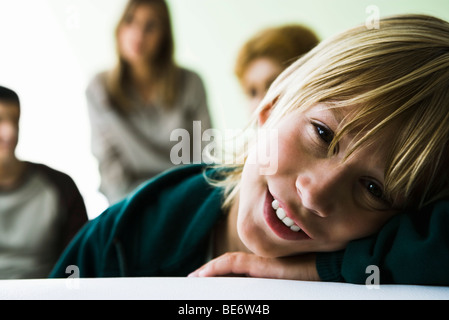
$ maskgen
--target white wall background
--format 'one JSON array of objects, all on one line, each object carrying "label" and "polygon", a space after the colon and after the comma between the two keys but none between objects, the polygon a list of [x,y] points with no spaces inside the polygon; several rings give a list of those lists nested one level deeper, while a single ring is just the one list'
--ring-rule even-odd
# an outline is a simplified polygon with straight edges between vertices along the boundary
[{"label": "white wall background", "polygon": [[[91,219],[101,213],[107,207],[107,202],[97,190],[99,183],[96,161],[90,153],[90,134],[84,92],[86,86],[91,77],[97,72],[110,67],[115,62],[113,30],[127,0],[0,0],[0,84],[13,88],[18,92],[22,103],[21,133],[17,154],[21,159],[43,163],[69,174],[75,180],[84,197]],[[377,5],[382,16],[399,13],[427,13],[449,20],[449,1],[442,0],[274,0],[167,0],[170,5],[175,34],[178,63],[200,72],[208,91],[209,102],[215,126],[219,128],[239,128],[243,126],[247,118],[245,101],[233,73],[234,60],[238,50],[245,40],[263,27],[293,22],[303,23],[312,27],[322,39],[364,21],[367,17],[366,8],[370,5]]]}]

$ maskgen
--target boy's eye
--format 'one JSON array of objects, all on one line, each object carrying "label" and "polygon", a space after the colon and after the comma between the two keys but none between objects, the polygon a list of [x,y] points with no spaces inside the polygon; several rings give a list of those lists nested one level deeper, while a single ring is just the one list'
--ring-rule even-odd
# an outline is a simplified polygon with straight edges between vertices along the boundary
[{"label": "boy's eye", "polygon": [[316,129],[316,132],[321,140],[323,140],[326,144],[330,144],[332,141],[334,137],[334,132],[324,125],[317,123],[313,123]]},{"label": "boy's eye", "polygon": [[372,196],[377,199],[381,200],[385,200],[385,197],[383,189],[379,184],[373,181],[367,180],[362,180],[362,183],[370,194]]},{"label": "boy's eye", "polygon": [[377,182],[370,179],[361,179],[362,188],[365,190],[363,191],[365,195],[363,198],[368,202],[366,202],[369,206],[378,210],[388,210],[392,208],[392,204],[386,197],[383,187]]},{"label": "boy's eye", "polygon": [[381,199],[383,198],[383,192],[381,188],[377,185],[375,183],[369,182],[367,184],[367,188],[370,193],[375,197]]}]

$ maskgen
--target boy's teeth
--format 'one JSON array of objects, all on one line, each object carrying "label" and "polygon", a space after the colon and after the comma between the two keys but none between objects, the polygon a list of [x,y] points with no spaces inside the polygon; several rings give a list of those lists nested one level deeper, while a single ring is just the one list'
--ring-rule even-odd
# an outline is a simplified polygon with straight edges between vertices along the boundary
[{"label": "boy's teeth", "polygon": [[292,225],[290,228],[291,230],[295,232],[299,232],[301,230],[299,226],[295,225]]},{"label": "boy's teeth", "polygon": [[273,200],[272,205],[273,209],[276,210],[279,208],[279,202],[277,200]]},{"label": "boy's teeth", "polygon": [[301,230],[300,227],[295,224],[293,220],[286,216],[285,210],[280,207],[279,206],[279,202],[276,200],[275,199],[272,203],[272,207],[276,212],[277,217],[288,227],[293,231],[295,232],[299,232]]},{"label": "boy's teeth", "polygon": [[282,219],[282,221],[286,226],[290,227],[294,225],[294,221],[288,217],[284,217],[286,218]]},{"label": "boy's teeth", "polygon": [[276,214],[279,219],[282,220],[285,218],[286,218],[286,216],[285,212],[282,208],[278,208],[276,211]]}]

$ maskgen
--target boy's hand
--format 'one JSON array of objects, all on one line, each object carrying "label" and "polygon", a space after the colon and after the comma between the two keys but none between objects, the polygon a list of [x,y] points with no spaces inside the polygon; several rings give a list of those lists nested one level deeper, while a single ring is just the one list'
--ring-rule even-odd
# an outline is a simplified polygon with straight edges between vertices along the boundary
[{"label": "boy's hand", "polygon": [[315,254],[308,254],[291,257],[277,258],[264,258],[252,254],[240,252],[231,252],[218,257],[212,260],[190,274],[189,277],[207,277],[231,275],[235,275],[265,278],[284,279],[295,280],[316,281],[320,281],[315,263],[316,259]]}]

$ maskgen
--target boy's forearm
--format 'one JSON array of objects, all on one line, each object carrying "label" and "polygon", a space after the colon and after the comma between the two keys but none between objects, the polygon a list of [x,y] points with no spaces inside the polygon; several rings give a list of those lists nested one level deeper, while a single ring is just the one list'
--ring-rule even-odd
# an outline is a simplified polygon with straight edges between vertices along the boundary
[{"label": "boy's forearm", "polygon": [[239,252],[230,252],[218,257],[207,263],[200,268],[191,273],[189,277],[208,277],[230,275],[243,275],[252,277],[310,281],[319,281],[320,279],[316,269],[315,254],[308,254],[282,258],[266,258],[258,256],[254,254]]}]

